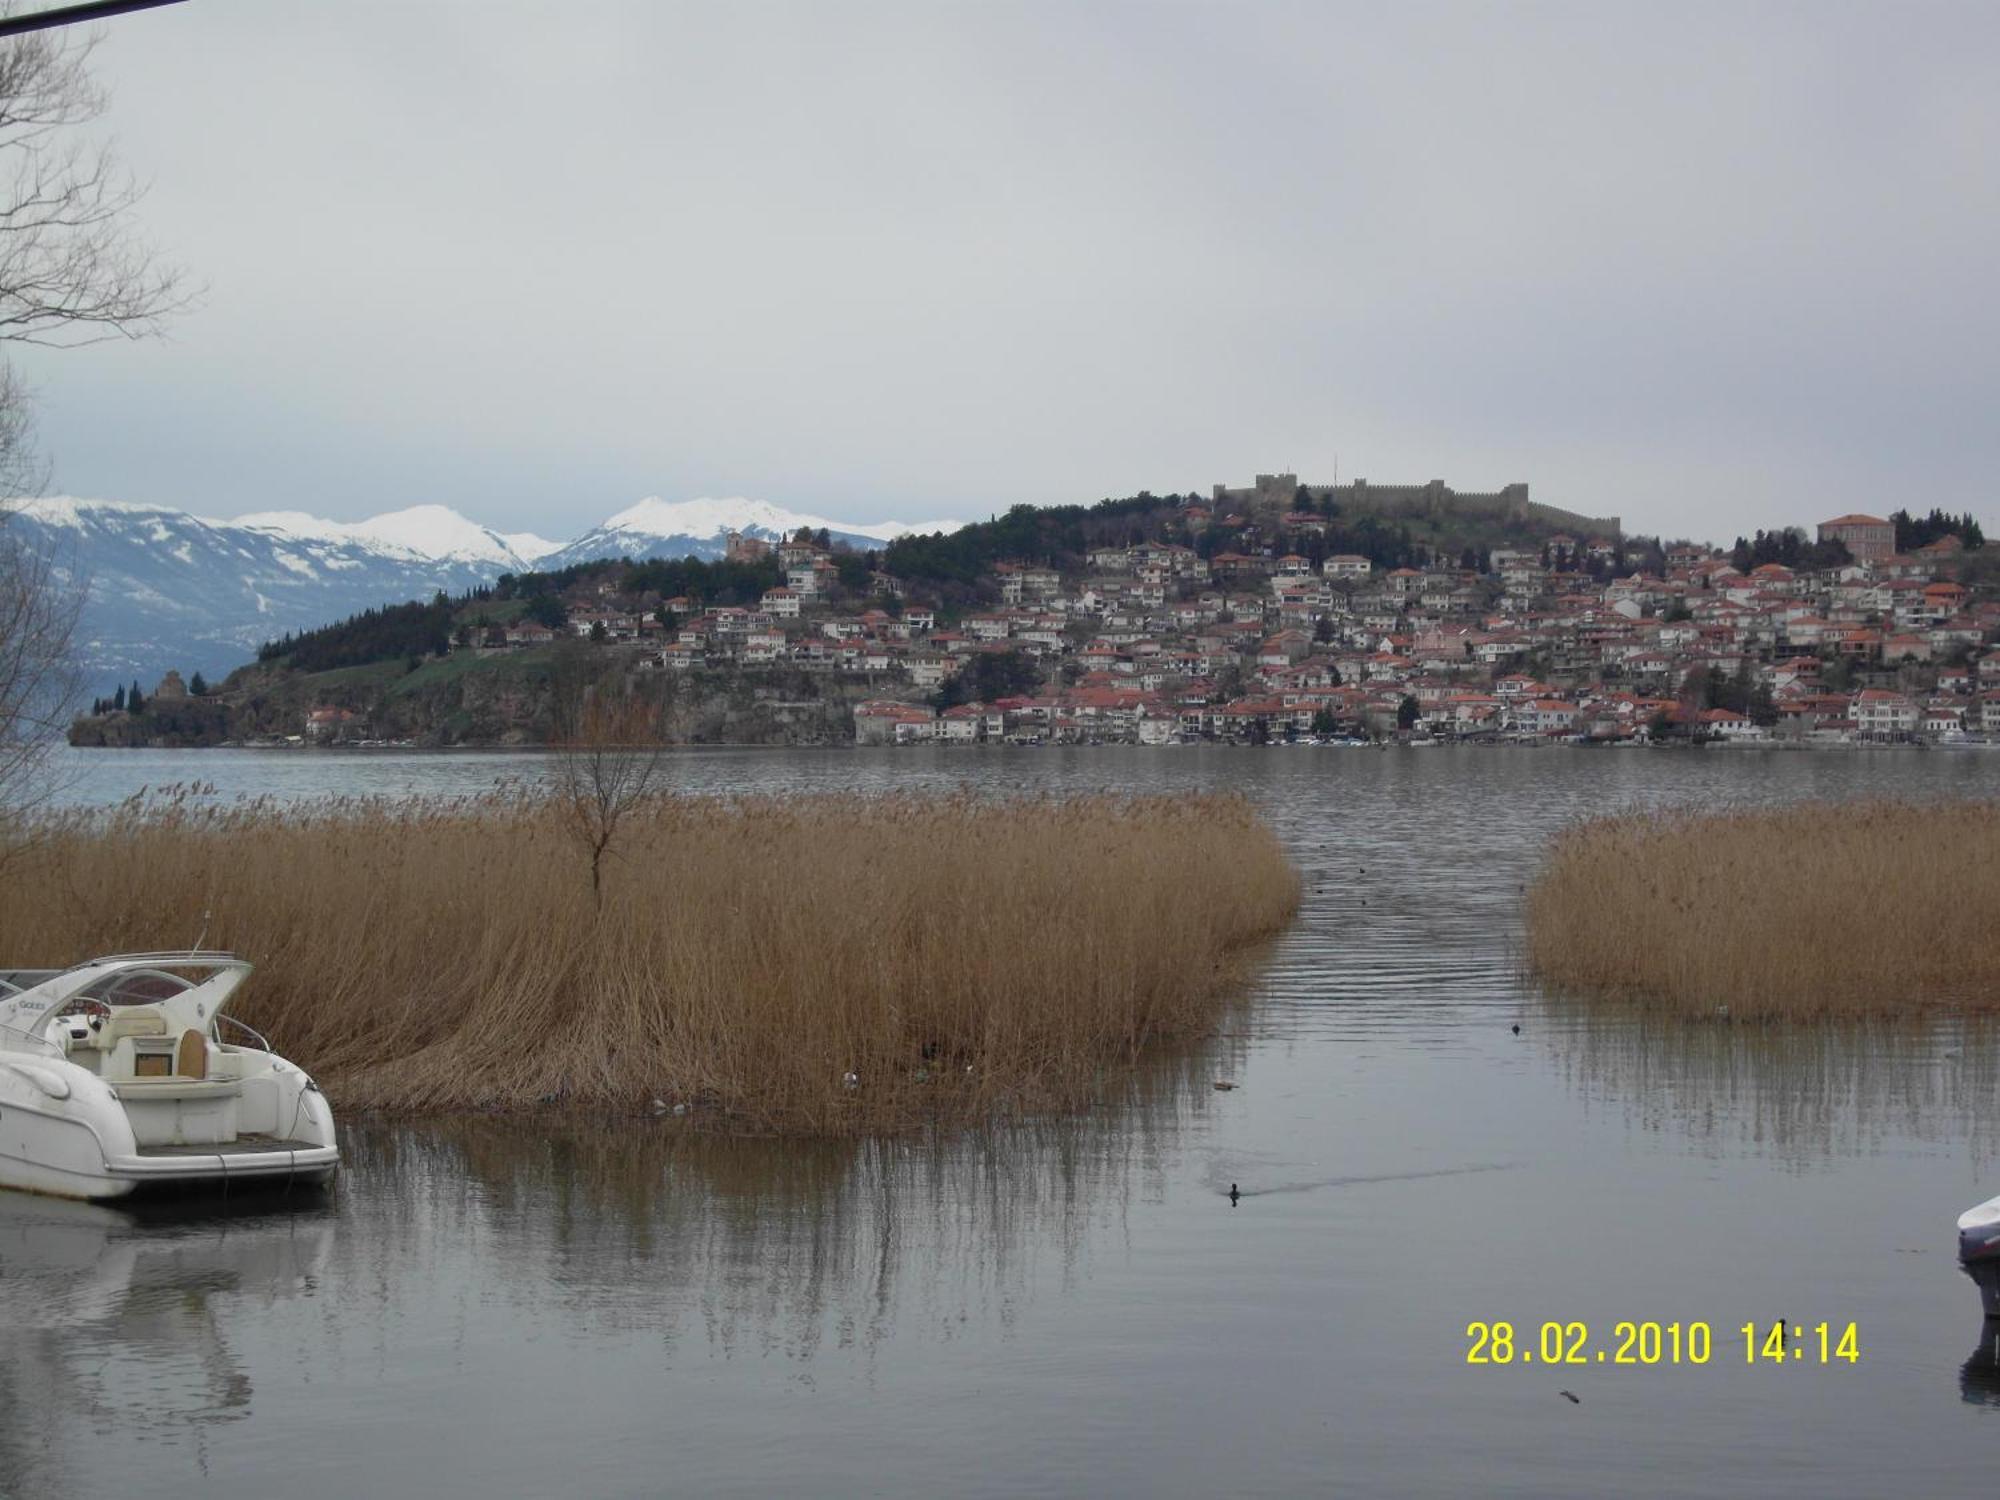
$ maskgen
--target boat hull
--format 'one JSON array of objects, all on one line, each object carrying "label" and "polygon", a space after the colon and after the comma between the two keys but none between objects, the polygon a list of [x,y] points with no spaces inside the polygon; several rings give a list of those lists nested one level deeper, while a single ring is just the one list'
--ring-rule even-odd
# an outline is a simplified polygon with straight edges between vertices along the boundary
[{"label": "boat hull", "polygon": [[1990,1319],[2000,1319],[2000,1198],[1996,1198],[1967,1211],[1958,1220],[1960,1266],[1979,1288],[1985,1316]]},{"label": "boat hull", "polygon": [[0,1187],[71,1199],[108,1202],[141,1194],[192,1192],[232,1193],[253,1188],[317,1186],[329,1181],[338,1167],[338,1152],[332,1118],[323,1098],[300,1085],[294,1088],[282,1119],[297,1125],[286,1137],[230,1129],[213,1138],[134,1133],[134,1116],[104,1082],[66,1063],[10,1060],[0,1067]]},{"label": "boat hull", "polygon": [[330,1183],[338,1169],[338,1147],[305,1141],[268,1142],[242,1141],[207,1147],[107,1149],[87,1122],[13,1105],[0,1107],[0,1187],[71,1199],[105,1201],[167,1193],[230,1193],[262,1188],[316,1188]]},{"label": "boat hull", "polygon": [[1961,1263],[1962,1267],[1979,1288],[1985,1317],[1992,1320],[2000,1320],[2000,1257],[1985,1260]]}]

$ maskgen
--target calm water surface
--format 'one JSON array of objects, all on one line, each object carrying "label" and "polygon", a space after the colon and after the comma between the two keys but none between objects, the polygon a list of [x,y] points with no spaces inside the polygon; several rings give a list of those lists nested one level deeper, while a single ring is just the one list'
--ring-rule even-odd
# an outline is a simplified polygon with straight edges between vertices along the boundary
[{"label": "calm water surface", "polygon": [[[1964,1031],[1779,1032],[1587,1014],[1539,995],[1517,977],[1518,897],[1544,835],[1580,814],[1622,806],[2000,792],[2000,756],[1192,749],[687,753],[674,772],[689,790],[1243,788],[1270,814],[1307,875],[1307,902],[1244,1015],[1204,1053],[1160,1060],[1124,1100],[1075,1119],[942,1141],[819,1145],[703,1140],[658,1120],[554,1126],[477,1118],[417,1129],[353,1125],[339,1194],[317,1210],[157,1220],[0,1194],[0,1496],[876,1494],[1886,1495],[1986,1478],[2000,1443],[2000,1378],[1952,1244],[1955,1213],[2000,1189],[2000,1044]],[[541,771],[534,756],[99,753],[78,756],[80,800],[200,778],[222,796],[474,790]],[[1715,1354],[1705,1367],[1467,1367],[1467,1323],[1585,1321],[1601,1349],[1621,1318],[1710,1322]],[[1740,1323],[1859,1324],[1859,1364],[1745,1366]]]}]

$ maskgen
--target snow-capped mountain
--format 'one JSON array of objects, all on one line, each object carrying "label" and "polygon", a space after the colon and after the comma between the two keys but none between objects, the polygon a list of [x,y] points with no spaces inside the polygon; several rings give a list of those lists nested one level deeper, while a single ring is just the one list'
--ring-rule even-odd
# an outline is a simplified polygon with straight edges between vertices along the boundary
[{"label": "snow-capped mountain", "polygon": [[741,498],[700,498],[677,503],[649,496],[540,560],[540,567],[553,568],[611,557],[699,557],[709,561],[722,557],[730,529],[771,542],[792,536],[801,528],[828,531],[829,541],[867,550],[907,533],[956,530],[960,522],[855,524],[790,511],[764,501]]},{"label": "snow-capped mountain", "polygon": [[[460,525],[427,537],[418,511],[346,526],[310,518],[267,514],[220,522],[164,506],[61,498],[24,502],[4,522],[31,544],[54,547],[60,568],[89,589],[74,643],[92,691],[137,677],[149,688],[168,667],[216,678],[251,659],[260,643],[291,631],[328,623],[374,606],[476,587],[526,565],[514,545],[446,511]],[[432,552],[422,542],[443,543]]]},{"label": "snow-capped mountain", "polygon": [[55,548],[61,570],[89,588],[75,644],[92,693],[137,678],[149,689],[168,668],[216,678],[251,659],[264,641],[334,621],[372,607],[479,587],[506,573],[610,557],[721,557],[729,529],[773,540],[806,526],[866,548],[911,530],[953,530],[959,524],[855,526],[748,500],[641,501],[565,545],[528,533],[498,533],[442,505],[422,505],[356,522],[335,522],[298,512],[258,512],[223,521],[164,506],[60,497],[12,503],[3,524],[27,543]]},{"label": "snow-capped mountain", "polygon": [[519,570],[562,546],[530,533],[502,534],[473,522],[447,506],[422,505],[353,523],[330,522],[299,512],[264,512],[240,516],[230,523],[300,540],[355,541],[388,555],[399,553],[411,560],[498,564],[503,570]]}]

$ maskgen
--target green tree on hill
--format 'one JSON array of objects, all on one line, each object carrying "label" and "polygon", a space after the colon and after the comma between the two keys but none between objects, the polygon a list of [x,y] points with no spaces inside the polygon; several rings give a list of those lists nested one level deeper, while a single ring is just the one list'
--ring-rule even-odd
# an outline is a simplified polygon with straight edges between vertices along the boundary
[{"label": "green tree on hill", "polygon": [[632,566],[623,577],[623,589],[631,593],[658,593],[663,599],[685,596],[708,605],[754,607],[766,591],[783,583],[785,578],[773,554],[755,562],[718,561],[711,563],[693,558],[667,560],[655,559]]},{"label": "green tree on hill", "polygon": [[258,651],[258,661],[279,661],[297,671],[317,672],[398,659],[403,656],[445,655],[449,652],[454,606],[441,596],[428,603],[415,602],[366,610],[341,622],[266,643]]},{"label": "green tree on hill", "polygon": [[1763,727],[1770,727],[1776,724],[1780,717],[1772,689],[1767,683],[1759,682],[1753,690],[1746,711],[1753,723]]},{"label": "green tree on hill", "polygon": [[844,551],[834,554],[834,563],[838,579],[843,588],[855,593],[865,593],[870,586],[871,574],[871,555]]},{"label": "green tree on hill", "polygon": [[1755,567],[1773,563],[1792,568],[1821,569],[1838,567],[1852,560],[1844,543],[1833,541],[1821,543],[1811,542],[1801,528],[1789,527],[1769,532],[1758,530],[1750,541],[1739,535],[1731,551],[1731,564],[1740,572],[1747,573]]},{"label": "green tree on hill", "polygon": [[189,684],[189,692],[191,696],[202,697],[208,695],[209,687],[202,673],[198,669],[193,675]]},{"label": "green tree on hill", "polygon": [[991,702],[1000,698],[1030,694],[1041,685],[1041,675],[1033,659],[1018,650],[975,654],[955,676],[942,685],[932,701],[940,711],[969,702]]},{"label": "green tree on hill", "polygon": [[1984,545],[1983,531],[1979,523],[1969,511],[1962,515],[1953,515],[1935,506],[1927,516],[1915,519],[1906,508],[1894,512],[1890,518],[1895,529],[1895,544],[1898,552],[1908,552],[1927,545],[1948,535],[1956,535],[1967,550],[1975,550]]}]

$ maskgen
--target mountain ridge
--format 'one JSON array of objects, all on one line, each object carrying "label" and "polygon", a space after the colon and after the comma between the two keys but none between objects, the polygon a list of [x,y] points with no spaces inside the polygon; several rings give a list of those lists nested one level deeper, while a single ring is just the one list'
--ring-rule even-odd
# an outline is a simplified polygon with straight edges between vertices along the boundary
[{"label": "mountain ridge", "polygon": [[[224,520],[157,503],[50,496],[8,503],[3,518],[28,544],[55,550],[59,578],[88,588],[75,640],[87,692],[106,691],[131,678],[149,687],[169,668],[218,676],[249,660],[264,640],[329,623],[372,607],[482,587],[504,574],[615,557],[722,557],[728,530],[774,541],[804,526],[861,549],[875,547],[916,528],[900,522],[844,523],[740,497],[669,502],[653,496],[626,507],[566,543],[527,532],[501,533],[441,504],[421,504],[350,523],[295,511],[257,511]],[[927,529],[956,530],[957,522],[936,522]]]}]

